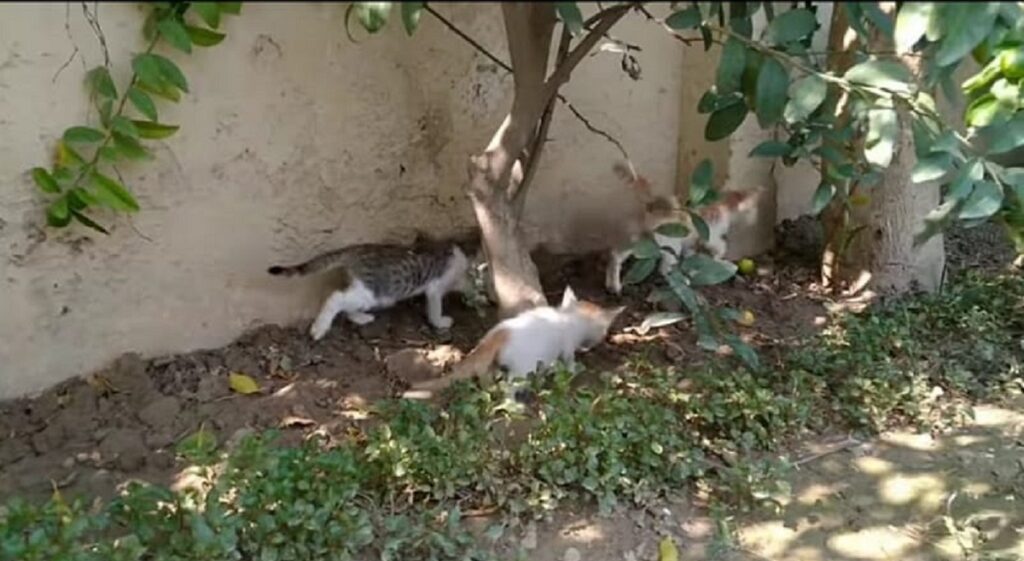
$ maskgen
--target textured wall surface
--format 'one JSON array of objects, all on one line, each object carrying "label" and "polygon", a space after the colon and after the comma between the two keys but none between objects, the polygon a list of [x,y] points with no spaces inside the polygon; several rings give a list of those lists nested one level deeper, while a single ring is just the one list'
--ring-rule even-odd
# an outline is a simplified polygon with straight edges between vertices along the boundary
[{"label": "textured wall surface", "polygon": [[[228,40],[212,49],[197,49],[191,57],[164,50],[184,69],[192,88],[179,105],[159,103],[161,121],[182,125],[179,134],[154,144],[155,160],[120,169],[144,209],[130,220],[122,216],[98,216],[113,229],[109,238],[78,228],[57,232],[43,226],[41,202],[25,170],[49,162],[55,141],[67,126],[95,121],[82,82],[85,70],[104,61],[98,41],[75,3],[0,5],[0,300],[0,398],[21,395],[103,366],[124,351],[150,355],[223,345],[255,324],[306,321],[314,314],[323,288],[313,280],[277,280],[264,273],[271,262],[300,260],[348,242],[409,239],[415,227],[441,235],[472,224],[472,211],[462,191],[467,156],[486,142],[508,108],[511,78],[425,14],[418,35],[409,39],[396,21],[384,34],[349,43],[343,29],[344,4],[245,4],[242,16],[227,18]],[[615,30],[619,38],[641,45],[642,80],[633,81],[619,69],[619,56],[602,52],[585,60],[563,92],[595,123],[623,141],[640,169],[663,191],[678,186],[698,157],[713,156],[721,176],[738,177],[746,152],[732,155],[726,142],[709,147],[699,141],[704,119],[692,110],[717,60],[698,47],[685,49],[641,18],[632,15]],[[613,218],[621,188],[609,172],[617,150],[559,107],[527,210],[530,238],[559,250],[589,249],[574,225]],[[99,16],[118,85],[123,87],[129,55],[141,49],[142,6],[100,3]],[[438,9],[500,56],[506,58],[499,6],[437,4]],[[683,158],[680,143],[698,151]]]}]

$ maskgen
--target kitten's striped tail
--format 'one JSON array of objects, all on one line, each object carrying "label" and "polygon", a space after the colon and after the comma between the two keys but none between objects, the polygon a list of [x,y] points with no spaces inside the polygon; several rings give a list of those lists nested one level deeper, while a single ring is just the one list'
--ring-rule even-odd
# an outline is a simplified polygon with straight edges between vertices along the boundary
[{"label": "kitten's striped tail", "polygon": [[269,268],[267,271],[270,275],[291,277],[294,276],[302,276],[315,273],[342,265],[342,255],[336,252],[332,252],[316,257],[306,262],[297,265],[289,266],[276,265]]},{"label": "kitten's striped tail", "polygon": [[503,349],[510,335],[506,329],[498,329],[487,334],[472,351],[455,366],[449,374],[412,385],[412,389],[404,394],[403,397],[414,398],[429,398],[432,393],[447,387],[457,380],[466,379],[487,374],[496,361],[499,352]]}]

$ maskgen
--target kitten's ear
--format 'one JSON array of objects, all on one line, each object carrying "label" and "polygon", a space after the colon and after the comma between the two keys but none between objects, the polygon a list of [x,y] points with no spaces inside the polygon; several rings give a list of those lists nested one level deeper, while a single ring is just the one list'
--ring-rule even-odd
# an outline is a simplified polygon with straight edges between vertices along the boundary
[{"label": "kitten's ear", "polygon": [[570,286],[566,286],[563,296],[561,304],[561,308],[566,308],[571,306],[577,302],[577,299],[575,294]]}]

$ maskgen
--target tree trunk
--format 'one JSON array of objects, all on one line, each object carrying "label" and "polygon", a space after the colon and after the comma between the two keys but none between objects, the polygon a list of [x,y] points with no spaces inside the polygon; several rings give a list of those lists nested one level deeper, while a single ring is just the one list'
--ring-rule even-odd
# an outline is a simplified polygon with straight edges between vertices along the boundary
[{"label": "tree trunk", "polygon": [[[848,226],[847,201],[849,193],[837,188],[836,195],[820,216],[825,235],[821,266],[821,283],[823,288],[833,293],[838,293],[841,285],[844,242]],[[834,5],[828,39],[826,68],[837,75],[842,75],[855,63],[855,53],[859,43],[858,37],[849,26],[847,11],[838,5]],[[836,116],[838,129],[844,127],[849,121],[849,110],[848,95],[840,90],[838,95],[828,97],[829,108]],[[828,177],[824,160],[820,168],[822,178]],[[842,152],[843,146],[831,146]]]},{"label": "tree trunk", "polygon": [[[852,207],[848,217],[831,215],[833,230],[826,233],[826,238],[832,245],[826,249],[826,257],[838,258],[832,265],[830,282],[834,288],[837,278],[845,282],[851,295],[867,289],[874,293],[899,294],[915,288],[931,291],[940,289],[944,268],[944,250],[941,236],[936,236],[919,248],[914,248],[914,235],[922,228],[924,216],[940,203],[939,186],[934,183],[914,185],[910,174],[916,163],[909,113],[897,106],[900,127],[892,160],[878,184],[867,189],[852,187],[850,194],[868,195],[866,204]],[[871,51],[891,51],[894,45],[881,34],[874,33],[868,46]],[[919,79],[920,73],[920,57],[905,56],[900,59]],[[895,13],[895,3],[882,3],[882,9],[891,15]],[[857,232],[852,241],[846,242],[852,230]],[[823,258],[823,275],[828,268]],[[846,251],[837,244],[848,244]]]},{"label": "tree trunk", "polygon": [[[615,6],[603,11],[586,23],[594,23],[589,32],[572,51],[568,50],[569,36],[563,33],[556,66],[550,77],[546,79],[548,62],[556,19],[553,3],[512,2],[501,4],[512,66],[515,89],[511,111],[492,138],[485,152],[470,157],[468,191],[481,232],[482,245],[489,264],[489,288],[504,317],[526,309],[547,303],[533,262],[521,231],[520,222],[526,191],[538,164],[558,89],[568,80],[572,71],[610,27],[627,13],[629,5]],[[524,151],[528,153],[529,158],[524,167]]]}]

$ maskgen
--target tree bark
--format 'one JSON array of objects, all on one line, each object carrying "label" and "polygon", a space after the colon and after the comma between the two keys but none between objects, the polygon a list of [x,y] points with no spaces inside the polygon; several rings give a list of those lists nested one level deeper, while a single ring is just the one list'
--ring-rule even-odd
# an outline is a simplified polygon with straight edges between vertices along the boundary
[{"label": "tree bark", "polygon": [[[940,234],[919,248],[914,248],[914,235],[922,228],[924,216],[940,203],[940,192],[937,183],[913,184],[910,174],[916,163],[910,116],[906,109],[897,104],[899,132],[891,163],[884,172],[878,185],[860,191],[869,196],[865,205],[852,207],[850,221],[859,232],[849,245],[847,259],[842,276],[851,286],[850,293],[866,289],[875,293],[888,295],[901,294],[915,288],[927,291],[937,291],[941,286],[945,262],[943,242]],[[873,51],[891,51],[893,46],[890,40],[877,32],[870,39],[869,48]],[[904,56],[899,59],[919,81],[922,69],[920,57]],[[882,3],[881,7],[887,14],[895,14],[895,3]]]},{"label": "tree bark", "polygon": [[[841,286],[843,246],[848,226],[848,220],[846,206],[849,193],[837,189],[836,195],[823,212],[821,218],[824,234],[824,245],[821,266],[821,282],[823,289],[837,294]],[[858,37],[849,26],[846,10],[837,4],[833,8],[828,40],[826,66],[829,71],[841,76],[854,65],[856,49],[859,43]],[[837,128],[843,128],[849,121],[849,111],[848,94],[840,90],[836,96],[829,96],[828,101],[832,114],[836,115]],[[828,177],[824,160],[820,167],[822,179]],[[843,146],[831,146],[842,152]]]},{"label": "tree bark", "polygon": [[[568,38],[563,38],[558,64],[549,78],[545,79],[556,19],[553,3],[512,2],[501,4],[514,77],[514,97],[510,112],[494,135],[485,151],[470,158],[468,169],[468,191],[481,232],[482,245],[489,264],[489,284],[503,316],[513,315],[523,310],[547,303],[533,262],[521,231],[520,221],[526,190],[538,164],[550,117],[549,111],[561,85],[568,81],[572,71],[605,33],[628,12],[630,5],[617,5],[598,14],[590,31],[573,50],[567,52]],[[529,161],[525,173],[522,158],[529,146]]]}]

